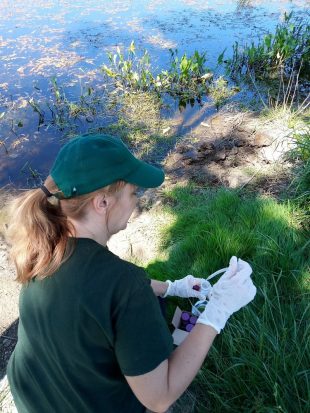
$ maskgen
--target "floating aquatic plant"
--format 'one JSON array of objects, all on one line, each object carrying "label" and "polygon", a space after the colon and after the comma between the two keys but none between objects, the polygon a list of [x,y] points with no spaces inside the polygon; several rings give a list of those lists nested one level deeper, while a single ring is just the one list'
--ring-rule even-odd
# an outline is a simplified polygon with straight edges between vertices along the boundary
[{"label": "floating aquatic plant", "polygon": [[184,53],[180,58],[177,50],[170,49],[170,65],[167,70],[162,70],[157,74],[151,63],[149,54],[145,49],[142,53],[136,50],[133,40],[128,49],[122,52],[118,46],[115,54],[108,52],[109,65],[103,65],[102,70],[109,78],[113,79],[114,86],[120,91],[125,92],[130,90],[155,92],[160,96],[167,94],[174,97],[178,97],[181,102],[191,102],[196,99],[198,99],[207,92],[207,85],[213,74],[206,67],[206,53],[200,53],[196,50],[192,56],[188,56]]}]

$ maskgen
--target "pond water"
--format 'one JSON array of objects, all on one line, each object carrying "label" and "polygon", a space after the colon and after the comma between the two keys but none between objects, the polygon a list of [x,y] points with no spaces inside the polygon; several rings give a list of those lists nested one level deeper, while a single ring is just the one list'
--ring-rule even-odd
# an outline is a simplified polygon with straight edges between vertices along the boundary
[{"label": "pond water", "polygon": [[[180,54],[206,51],[208,66],[214,69],[219,54],[226,48],[229,57],[232,45],[237,39],[240,43],[254,41],[264,34],[273,31],[286,12],[294,11],[298,16],[309,12],[309,1],[222,0],[205,1],[191,0],[127,0],[119,1],[77,0],[73,2],[66,0],[3,0],[1,5],[0,18],[0,187],[10,184],[27,187],[35,186],[47,175],[53,159],[63,141],[63,131],[46,125],[38,125],[39,114],[27,102],[33,98],[38,102],[51,97],[51,77],[57,78],[57,83],[63,86],[68,97],[73,100],[87,87],[101,88],[103,79],[98,69],[107,59],[106,52],[115,50],[117,46],[127,48],[133,39],[139,48],[148,50],[153,64],[160,70],[167,66],[169,58],[168,48],[178,49]],[[74,132],[83,132],[88,129],[84,124]]]}]

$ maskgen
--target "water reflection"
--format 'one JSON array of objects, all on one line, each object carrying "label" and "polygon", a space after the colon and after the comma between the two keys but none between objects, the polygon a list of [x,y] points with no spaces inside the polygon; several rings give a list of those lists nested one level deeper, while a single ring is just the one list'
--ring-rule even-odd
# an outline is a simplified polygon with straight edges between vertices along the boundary
[{"label": "water reflection", "polygon": [[253,7],[252,1],[250,0],[238,0],[237,3],[237,10],[239,10],[245,8]]},{"label": "water reflection", "polygon": [[[64,0],[37,0],[34,4],[26,0],[4,0],[1,5],[0,18],[0,143],[0,185],[4,185],[10,181],[24,185],[28,182],[20,171],[27,162],[33,170],[46,173],[63,134],[58,128],[48,129],[39,113],[28,105],[32,98],[41,105],[52,96],[50,79],[55,76],[59,84],[64,86],[69,100],[76,101],[83,88],[102,86],[102,75],[98,69],[106,60],[106,51],[115,50],[117,45],[125,48],[134,39],[138,47],[148,49],[155,67],[159,70],[167,66],[169,59],[168,48],[178,48],[181,54],[185,52],[189,55],[195,50],[207,51],[208,64],[211,68],[215,66],[218,55],[226,48],[228,52],[235,41],[256,41],[259,35],[272,31],[285,11],[293,9],[302,14],[308,5],[307,1],[228,0],[224,1],[178,0],[155,0],[151,1],[137,0],[110,1],[78,0],[71,2]],[[181,102],[180,108],[175,108],[176,112],[188,103],[196,110],[197,102]],[[77,124],[76,132],[82,132],[88,127],[85,123]],[[101,118],[97,122],[99,126],[105,125],[105,120]],[[35,134],[39,127],[40,135]]]}]

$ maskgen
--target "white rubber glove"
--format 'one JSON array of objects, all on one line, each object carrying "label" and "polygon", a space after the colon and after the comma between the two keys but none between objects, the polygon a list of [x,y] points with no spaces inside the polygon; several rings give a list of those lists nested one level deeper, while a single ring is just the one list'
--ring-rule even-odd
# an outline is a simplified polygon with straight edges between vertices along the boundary
[{"label": "white rubber glove", "polygon": [[208,293],[207,289],[203,291],[198,291],[192,288],[196,285],[201,286],[202,283],[206,283],[210,286],[210,290],[212,289],[211,284],[203,279],[199,278],[195,278],[193,275],[188,275],[182,279],[172,282],[169,280],[165,281],[169,284],[165,294],[164,293],[163,298],[170,296],[176,296],[180,297],[185,298],[193,297],[198,298],[201,300],[205,300]]},{"label": "white rubber glove", "polygon": [[210,299],[205,309],[196,322],[212,326],[219,334],[223,329],[229,317],[234,313],[254,299],[256,292],[256,288],[253,283],[250,276],[252,272],[252,269],[248,263],[239,259],[238,262],[236,257],[232,257],[228,269],[213,287],[210,295]]}]

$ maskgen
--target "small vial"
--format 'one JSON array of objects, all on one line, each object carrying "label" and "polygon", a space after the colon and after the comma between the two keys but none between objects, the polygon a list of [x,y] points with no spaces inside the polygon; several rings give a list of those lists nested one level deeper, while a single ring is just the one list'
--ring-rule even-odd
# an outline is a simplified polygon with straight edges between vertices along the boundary
[{"label": "small vial", "polygon": [[190,314],[187,312],[182,312],[181,316],[181,320],[185,322],[189,320],[190,318]]},{"label": "small vial", "polygon": [[210,292],[211,284],[206,280],[205,280],[201,282],[201,286],[200,290],[202,294],[206,295]]},{"label": "small vial", "polygon": [[183,313],[182,311],[181,318],[181,329],[185,330],[187,324],[189,323],[190,315],[189,313],[184,311]]},{"label": "small vial", "polygon": [[190,323],[194,325],[195,325],[197,321],[197,317],[195,316],[191,316],[189,320]]},{"label": "small vial", "polygon": [[194,325],[190,323],[188,323],[185,328],[186,331],[189,332],[193,329]]}]

